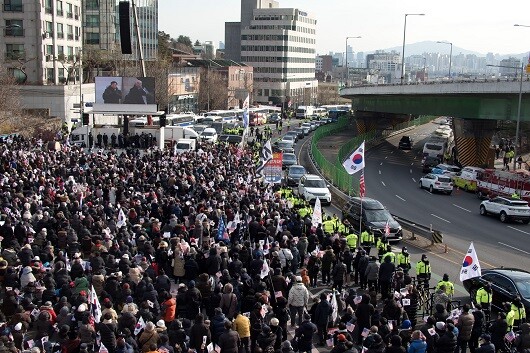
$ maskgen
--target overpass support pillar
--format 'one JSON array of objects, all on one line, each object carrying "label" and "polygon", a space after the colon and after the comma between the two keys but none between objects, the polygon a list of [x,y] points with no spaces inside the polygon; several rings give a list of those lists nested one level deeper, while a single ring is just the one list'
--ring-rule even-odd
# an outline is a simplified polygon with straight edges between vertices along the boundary
[{"label": "overpass support pillar", "polygon": [[464,166],[489,167],[493,167],[494,159],[494,152],[490,147],[493,135],[497,125],[497,121],[493,120],[477,119],[467,119],[453,118],[456,149],[456,154],[454,150],[452,155],[456,155],[457,160]]}]

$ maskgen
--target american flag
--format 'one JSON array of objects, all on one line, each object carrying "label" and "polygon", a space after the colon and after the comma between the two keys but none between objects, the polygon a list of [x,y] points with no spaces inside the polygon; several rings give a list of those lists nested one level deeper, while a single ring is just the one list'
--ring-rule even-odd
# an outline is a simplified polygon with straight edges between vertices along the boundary
[{"label": "american flag", "polygon": [[218,228],[217,237],[218,240],[222,240],[225,241],[229,240],[229,238],[226,227],[224,221],[223,217],[220,217]]},{"label": "american flag", "polygon": [[362,171],[359,182],[359,195],[361,198],[365,197],[366,192],[365,183],[364,175],[364,171]]}]

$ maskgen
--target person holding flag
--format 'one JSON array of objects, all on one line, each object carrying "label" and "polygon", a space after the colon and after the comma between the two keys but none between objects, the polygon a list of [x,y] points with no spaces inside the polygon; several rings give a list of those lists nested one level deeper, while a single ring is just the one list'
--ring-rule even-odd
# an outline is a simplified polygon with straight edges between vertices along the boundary
[{"label": "person holding flag", "polygon": [[[324,293],[320,293],[320,301],[317,305],[314,316],[312,320],[317,327],[318,331],[319,346],[325,346],[325,342],[327,338],[328,332],[328,324],[333,313],[334,318],[333,321],[334,323],[337,317],[337,313],[328,300],[328,294]],[[333,299],[337,305],[335,297],[332,292],[332,303]]]},{"label": "person holding flag", "polygon": [[257,167],[256,170],[256,174],[261,174],[267,163],[271,160],[272,160],[273,156],[270,138],[265,144],[262,149],[260,157],[260,163]]}]

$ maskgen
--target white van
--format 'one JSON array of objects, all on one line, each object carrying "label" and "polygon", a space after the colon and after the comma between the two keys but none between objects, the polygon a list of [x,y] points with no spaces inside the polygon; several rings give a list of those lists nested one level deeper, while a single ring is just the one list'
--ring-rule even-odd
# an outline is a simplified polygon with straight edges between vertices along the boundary
[{"label": "white van", "polygon": [[214,143],[217,142],[218,136],[217,131],[213,128],[208,128],[204,129],[200,136],[203,141],[210,142]]}]

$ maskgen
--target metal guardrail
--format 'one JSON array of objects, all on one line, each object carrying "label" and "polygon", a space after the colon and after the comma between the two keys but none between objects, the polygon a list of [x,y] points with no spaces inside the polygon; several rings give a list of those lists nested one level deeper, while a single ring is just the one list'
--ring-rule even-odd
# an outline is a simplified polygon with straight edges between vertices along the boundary
[{"label": "metal guardrail", "polygon": [[392,215],[398,222],[402,227],[404,229],[412,233],[412,239],[415,239],[416,235],[418,235],[431,240],[431,245],[437,244],[443,242],[443,236],[442,232],[438,230],[434,230],[430,227],[411,221],[396,215]]}]

